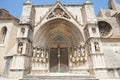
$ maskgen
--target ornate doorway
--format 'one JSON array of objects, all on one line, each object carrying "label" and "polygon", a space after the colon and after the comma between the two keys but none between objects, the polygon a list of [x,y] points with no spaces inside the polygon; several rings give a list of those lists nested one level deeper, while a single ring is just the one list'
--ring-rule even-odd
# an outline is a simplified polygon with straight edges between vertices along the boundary
[{"label": "ornate doorway", "polygon": [[49,66],[50,70],[49,68],[50,72],[68,72],[69,69],[68,64],[68,50],[67,46],[68,48],[68,43],[67,42],[61,35],[57,35],[51,42],[50,45],[50,50],[49,63],[50,65]]},{"label": "ornate doorway", "polygon": [[50,72],[68,72],[69,68],[68,65],[68,49],[66,48],[51,48],[50,51],[50,61],[49,59],[50,63],[49,61],[50,65]]},{"label": "ornate doorway", "polygon": [[[48,49],[50,50],[46,53],[47,55],[47,61],[46,63],[40,62],[40,65],[36,60],[36,65],[34,66],[33,64],[33,67],[34,69],[31,70],[40,70],[38,71],[45,72],[45,71],[48,72],[53,73],[58,72],[65,73],[70,71],[68,70],[72,70],[74,66],[73,66],[71,61],[70,60],[70,55],[73,53],[73,54],[75,53],[70,51],[71,49],[71,47],[77,46],[81,43],[80,42],[84,40],[82,34],[80,29],[79,31],[79,28],[70,21],[65,19],[57,18],[52,20],[51,20],[47,22],[43,25],[41,26],[40,24],[40,27],[36,27],[36,32],[34,36],[34,45],[39,44],[39,47],[42,48]],[[76,69],[76,66],[75,67]]]}]

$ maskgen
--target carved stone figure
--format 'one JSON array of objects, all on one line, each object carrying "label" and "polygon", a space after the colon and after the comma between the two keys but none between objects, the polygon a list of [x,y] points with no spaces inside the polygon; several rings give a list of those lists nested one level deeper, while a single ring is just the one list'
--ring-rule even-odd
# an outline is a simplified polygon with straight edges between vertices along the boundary
[{"label": "carved stone figure", "polygon": [[41,48],[37,47],[37,57],[40,57],[40,49]]},{"label": "carved stone figure", "polygon": [[33,50],[33,57],[36,57],[36,47],[34,45]]},{"label": "carved stone figure", "polygon": [[46,49],[45,52],[45,56],[47,59],[48,55],[48,49]]},{"label": "carved stone figure", "polygon": [[40,54],[40,49],[41,48],[37,47],[37,54]]},{"label": "carved stone figure", "polygon": [[42,47],[41,52],[41,57],[44,57],[44,49]]},{"label": "carved stone figure", "polygon": [[95,51],[100,51],[99,43],[97,42],[94,43],[95,47]]},{"label": "carved stone figure", "polygon": [[19,42],[18,45],[18,54],[22,54],[23,47],[23,43],[21,42]]},{"label": "carved stone figure", "polygon": [[82,45],[81,50],[81,56],[84,57],[85,55],[85,49]]},{"label": "carved stone figure", "polygon": [[74,47],[74,52],[73,56],[76,57],[77,57],[77,47]]},{"label": "carved stone figure", "polygon": [[22,35],[23,36],[25,32],[25,28],[23,28],[21,29]]}]

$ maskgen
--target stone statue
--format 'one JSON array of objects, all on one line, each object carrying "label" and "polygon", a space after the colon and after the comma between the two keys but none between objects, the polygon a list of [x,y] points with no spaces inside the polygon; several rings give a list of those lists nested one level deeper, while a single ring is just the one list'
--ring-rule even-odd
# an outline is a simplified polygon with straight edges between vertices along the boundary
[{"label": "stone statue", "polygon": [[84,57],[85,55],[85,49],[82,45],[81,50],[81,56]]},{"label": "stone statue", "polygon": [[37,47],[37,54],[40,54],[40,49],[41,48]]},{"label": "stone statue", "polygon": [[34,45],[33,50],[33,57],[36,57],[36,47]]},{"label": "stone statue", "polygon": [[41,48],[37,47],[37,57],[40,57],[40,49]]},{"label": "stone statue", "polygon": [[44,49],[42,47],[41,53],[41,57],[44,57]]},{"label": "stone statue", "polygon": [[46,49],[45,52],[45,56],[47,59],[48,55],[48,49]]},{"label": "stone statue", "polygon": [[77,47],[74,47],[74,52],[73,56],[76,57],[77,57]]},{"label": "stone statue", "polygon": [[20,42],[18,44],[18,54],[22,54],[23,44],[24,43]]},{"label": "stone statue", "polygon": [[95,51],[100,51],[99,44],[100,43],[96,42],[94,43],[95,47]]}]

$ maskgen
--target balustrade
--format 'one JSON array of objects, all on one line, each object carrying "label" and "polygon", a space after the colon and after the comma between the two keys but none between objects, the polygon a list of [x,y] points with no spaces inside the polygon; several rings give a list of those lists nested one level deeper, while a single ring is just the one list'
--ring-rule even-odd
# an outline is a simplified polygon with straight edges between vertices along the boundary
[{"label": "balustrade", "polygon": [[49,62],[48,61],[48,49],[44,48],[36,47],[34,45],[33,49],[32,62],[45,63]]}]

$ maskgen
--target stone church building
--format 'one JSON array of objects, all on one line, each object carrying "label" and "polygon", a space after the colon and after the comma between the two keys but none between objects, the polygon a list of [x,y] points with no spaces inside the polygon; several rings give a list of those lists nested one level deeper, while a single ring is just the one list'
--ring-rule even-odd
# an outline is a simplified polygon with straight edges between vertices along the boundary
[{"label": "stone church building", "polygon": [[0,77],[4,77],[8,80],[100,80],[105,79],[109,80],[111,79],[116,80],[120,79],[120,5],[114,0],[108,0],[108,9],[104,10],[101,9],[98,15],[96,16],[94,11],[94,7],[92,3],[88,0],[86,0],[83,4],[77,5],[64,5],[59,1],[52,5],[32,5],[31,0],[26,0],[28,1],[23,4],[23,8],[20,20],[11,15],[8,11],[4,9],[0,9]]}]

